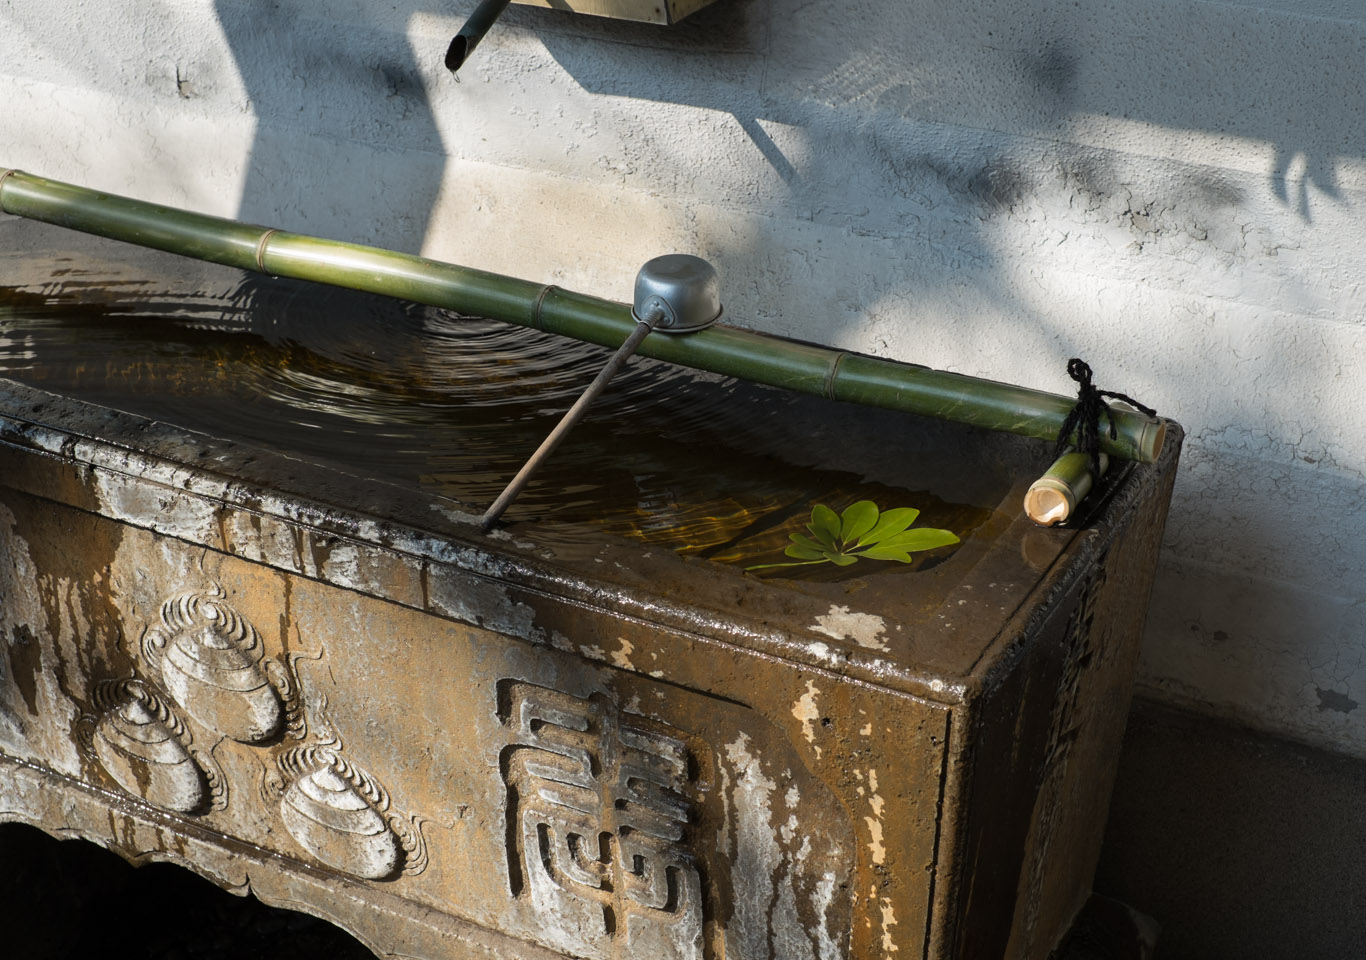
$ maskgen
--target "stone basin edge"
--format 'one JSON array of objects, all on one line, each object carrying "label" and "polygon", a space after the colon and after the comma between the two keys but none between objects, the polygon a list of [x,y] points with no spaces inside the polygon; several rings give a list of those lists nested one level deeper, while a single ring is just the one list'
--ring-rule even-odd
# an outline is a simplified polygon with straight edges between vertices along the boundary
[{"label": "stone basin edge", "polygon": [[[379,480],[358,478],[331,465],[295,460],[273,452],[49,392],[0,377],[0,450],[57,461],[77,473],[88,494],[61,496],[55,486],[29,490],[36,495],[184,541],[416,609],[443,619],[490,628],[532,643],[556,645],[556,639],[513,610],[506,622],[477,621],[459,616],[427,596],[406,596],[360,570],[361,564],[340,565],[318,560],[320,541],[330,555],[341,545],[354,552],[387,554],[420,568],[424,595],[433,568],[445,568],[482,584],[546,602],[566,602],[611,616],[622,617],[938,705],[957,706],[1003,665],[989,662],[1024,630],[1014,610],[1004,616],[1001,630],[983,650],[970,676],[948,679],[833,639],[814,640],[743,614],[687,606],[635,585],[627,594],[618,585],[551,565],[533,553],[537,548],[503,532],[492,540],[501,553],[479,544],[478,513],[452,500]],[[343,487],[360,483],[369,494],[391,493],[396,502],[424,497],[440,520],[418,526],[301,495],[279,493],[266,483],[218,472],[238,455],[254,469],[233,472],[262,474],[264,465],[313,481],[321,474]],[[286,554],[237,550],[227,530],[227,511],[289,527],[301,548]],[[1094,530],[1057,531],[1063,548],[1039,580],[1036,591],[1061,589],[1077,542],[1092,540]],[[152,517],[120,508],[121,493],[130,483],[169,491],[168,507]],[[118,433],[148,439],[156,453],[95,435],[95,426],[118,426]],[[1111,490],[1106,499],[1136,500],[1140,492],[1128,478]],[[0,474],[6,484],[21,482],[11,470]],[[623,541],[623,548],[646,554],[646,547]],[[670,556],[683,574],[682,559]]]}]

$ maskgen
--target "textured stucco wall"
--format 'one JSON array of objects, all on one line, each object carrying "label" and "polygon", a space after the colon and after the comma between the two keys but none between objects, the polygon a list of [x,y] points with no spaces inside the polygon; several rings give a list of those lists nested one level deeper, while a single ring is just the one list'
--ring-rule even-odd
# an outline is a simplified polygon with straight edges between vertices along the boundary
[{"label": "textured stucco wall", "polygon": [[1080,354],[1096,368],[1098,385],[1128,392],[1181,420],[1190,432],[1148,630],[1143,683],[1160,696],[1335,749],[1366,756],[1366,472],[1366,414],[1362,407],[1366,249],[1359,208],[1366,197],[1366,9],[1355,0],[1135,1],[968,0],[948,5],[927,0],[724,0],[671,29],[512,7],[455,83],[441,65],[445,45],[473,2],[247,0],[0,0],[0,164],[150,199],[326,235],[378,243],[624,299],[638,264],[661,251],[694,251],[719,265],[733,323],[1066,393],[1065,359]]}]

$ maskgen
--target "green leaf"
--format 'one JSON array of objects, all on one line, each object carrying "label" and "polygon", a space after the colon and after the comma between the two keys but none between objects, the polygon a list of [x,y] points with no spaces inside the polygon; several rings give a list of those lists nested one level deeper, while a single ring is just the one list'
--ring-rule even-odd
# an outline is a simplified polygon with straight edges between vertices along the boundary
[{"label": "green leaf", "polygon": [[876,543],[886,538],[902,532],[912,524],[919,515],[920,511],[915,508],[897,508],[882,512],[875,525],[860,537],[857,545]]},{"label": "green leaf", "polygon": [[894,548],[901,551],[912,552],[928,550],[960,542],[958,537],[950,531],[936,528],[917,528],[900,533],[883,540],[875,546],[882,548]]},{"label": "green leaf", "polygon": [[839,537],[843,543],[850,544],[855,542],[875,525],[878,519],[879,511],[875,503],[869,500],[861,500],[851,505],[843,512]]},{"label": "green leaf", "polygon": [[784,552],[787,556],[805,560],[822,560],[825,552],[819,547],[804,538],[805,543],[794,543],[788,546]]},{"label": "green leaf", "polygon": [[841,526],[840,517],[830,508],[822,504],[816,504],[812,511],[812,519],[808,526],[812,533],[819,542],[832,550],[836,548]]},{"label": "green leaf", "polygon": [[861,558],[911,563],[911,554],[959,543],[958,536],[947,530],[931,528],[909,529],[921,513],[918,509],[905,507],[881,512],[874,501],[862,500],[852,504],[840,515],[824,504],[814,504],[808,525],[812,538],[800,533],[789,533],[790,544],[783,550],[786,556],[794,558],[793,562],[767,563],[745,567],[748,571],[823,564],[829,562],[845,568]]},{"label": "green leaf", "polygon": [[881,545],[875,545],[859,552],[858,556],[878,560],[892,560],[904,563],[911,563],[912,559],[907,551],[901,548]]}]

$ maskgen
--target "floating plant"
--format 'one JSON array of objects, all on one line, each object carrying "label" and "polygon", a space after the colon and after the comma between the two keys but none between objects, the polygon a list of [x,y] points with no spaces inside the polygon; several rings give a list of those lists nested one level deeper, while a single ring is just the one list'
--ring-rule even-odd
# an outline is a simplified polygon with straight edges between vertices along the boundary
[{"label": "floating plant", "polygon": [[882,511],[872,500],[860,500],[838,514],[825,504],[815,504],[808,526],[812,536],[796,533],[788,535],[791,542],[783,552],[794,561],[748,566],[746,571],[832,563],[841,566],[852,565],[860,559],[889,560],[904,563],[912,562],[911,554],[958,543],[960,538],[949,530],[934,528],[910,528],[920,514],[919,509],[904,507]]}]

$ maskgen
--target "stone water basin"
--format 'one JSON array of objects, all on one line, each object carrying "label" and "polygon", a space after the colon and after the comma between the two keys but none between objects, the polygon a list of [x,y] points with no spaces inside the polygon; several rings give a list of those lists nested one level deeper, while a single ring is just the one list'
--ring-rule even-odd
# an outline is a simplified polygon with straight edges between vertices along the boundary
[{"label": "stone water basin", "polygon": [[[259,277],[5,217],[0,220],[0,443],[0,817],[99,842],[133,859],[173,860],[228,888],[319,915],[352,932],[380,956],[654,958],[1036,957],[1052,948],[1090,888],[1180,436],[1174,425],[1158,464],[1116,469],[1075,526],[1041,530],[1021,516],[1023,490],[1048,464],[1048,445],[783,392],[635,359],[489,537],[473,523],[604,360],[607,351],[522,329],[322,286]],[[818,503],[838,510],[860,500],[921,510],[917,523],[955,531],[961,543],[896,561],[769,569]]]}]

